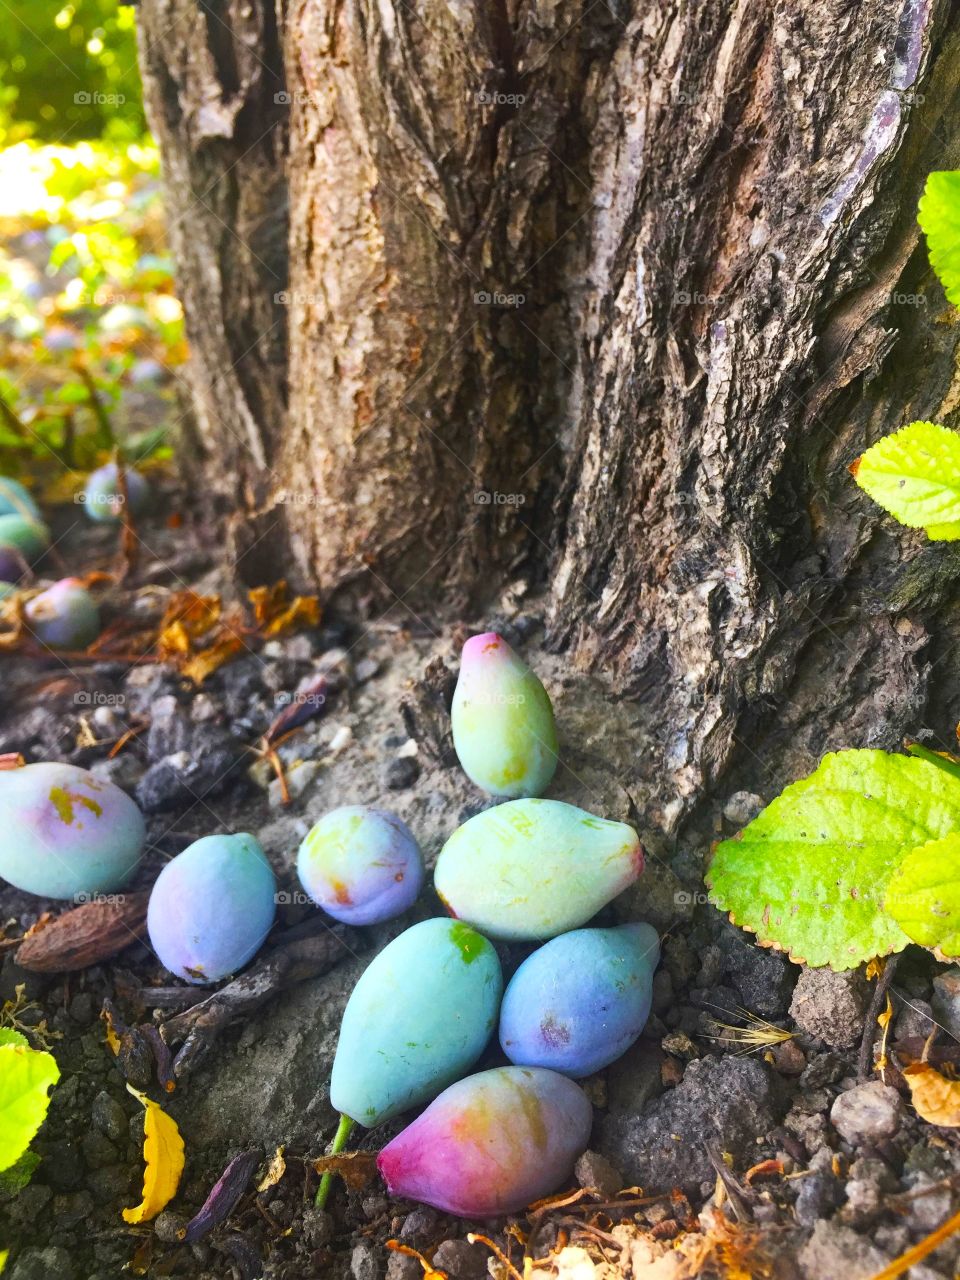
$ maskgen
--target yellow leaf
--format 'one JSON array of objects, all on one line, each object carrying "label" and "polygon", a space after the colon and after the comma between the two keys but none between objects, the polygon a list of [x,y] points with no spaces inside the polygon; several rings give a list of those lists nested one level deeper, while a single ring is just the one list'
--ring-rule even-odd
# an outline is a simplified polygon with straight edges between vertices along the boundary
[{"label": "yellow leaf", "polygon": [[199,684],[220,667],[227,662],[245,646],[243,640],[239,636],[227,635],[216,641],[209,647],[197,653],[186,662],[182,663],[180,667],[181,674]]},{"label": "yellow leaf", "polygon": [[136,1207],[123,1210],[122,1215],[125,1221],[132,1224],[151,1220],[163,1209],[176,1193],[185,1161],[184,1144],[175,1121],[156,1103],[128,1084],[127,1088],[146,1108],[144,1127],[144,1151],[145,1167],[142,1202]]},{"label": "yellow leaf", "polygon": [[103,1010],[100,1015],[105,1025],[105,1042],[115,1057],[119,1054],[121,1043],[113,1024],[112,1018],[108,1010]]},{"label": "yellow leaf", "polygon": [[5,1269],[6,1264],[9,1254],[9,1250],[2,1250],[0,1253],[0,1273]]},{"label": "yellow leaf", "polygon": [[286,1168],[285,1160],[283,1155],[284,1146],[280,1145],[271,1159],[267,1170],[264,1176],[257,1186],[257,1191],[262,1192],[277,1184],[284,1175]]},{"label": "yellow leaf", "polygon": [[903,1073],[911,1092],[911,1099],[918,1114],[929,1123],[944,1127],[960,1127],[960,1081],[948,1079],[930,1064],[922,1061],[905,1067]]},{"label": "yellow leaf", "polygon": [[257,627],[263,637],[268,638],[282,634],[299,626],[315,626],[319,624],[320,612],[318,599],[314,596],[297,596],[291,601],[287,602],[287,583],[282,580],[270,587],[253,588],[247,594],[252,606]]}]

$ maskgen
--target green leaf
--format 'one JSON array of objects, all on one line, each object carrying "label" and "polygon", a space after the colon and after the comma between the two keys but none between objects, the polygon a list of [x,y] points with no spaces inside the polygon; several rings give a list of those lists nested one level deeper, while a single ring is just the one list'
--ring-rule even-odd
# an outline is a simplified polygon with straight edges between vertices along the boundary
[{"label": "green leaf", "polygon": [[9,1035],[18,1036],[18,1032],[8,1033],[0,1048],[0,1171],[8,1169],[19,1160],[44,1120],[49,1104],[48,1089],[59,1080],[60,1071],[52,1054],[34,1050],[25,1045],[10,1040]]},{"label": "green leaf", "polygon": [[29,1047],[29,1043],[26,1037],[21,1033],[12,1028],[6,1027],[0,1027],[0,1046],[11,1044],[23,1047]]},{"label": "green leaf", "polygon": [[917,421],[882,439],[868,449],[851,469],[857,484],[900,523],[913,528],[923,528],[932,540],[960,540],[960,434],[934,423]]},{"label": "green leaf", "polygon": [[929,174],[918,208],[918,221],[926,236],[930,261],[944,289],[947,299],[955,305],[960,305],[960,171],[940,171]]},{"label": "green leaf", "polygon": [[718,844],[706,879],[714,902],[738,924],[756,933],[760,941],[787,951],[794,960],[843,971],[866,960],[903,949],[911,939],[881,905],[885,887],[907,851],[960,829],[960,780],[926,760],[874,750],[852,750],[827,755],[813,774],[787,787],[738,837]]},{"label": "green leaf", "polygon": [[40,1158],[35,1152],[27,1150],[14,1164],[7,1169],[0,1172],[0,1199],[10,1200],[27,1186],[40,1162]]},{"label": "green leaf", "polygon": [[891,878],[885,897],[885,908],[910,938],[924,946],[936,950],[945,958],[960,957],[960,833],[953,833],[943,838],[931,841],[911,850]]}]

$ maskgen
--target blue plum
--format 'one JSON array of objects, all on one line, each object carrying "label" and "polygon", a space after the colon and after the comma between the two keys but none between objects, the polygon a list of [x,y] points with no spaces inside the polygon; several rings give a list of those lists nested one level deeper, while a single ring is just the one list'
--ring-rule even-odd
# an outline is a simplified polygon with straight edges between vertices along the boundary
[{"label": "blue plum", "polygon": [[520,965],[507,987],[501,1009],[500,1042],[506,1056],[517,1065],[543,1067],[577,1078],[596,1072],[620,1057],[640,1035],[650,1013],[653,974],[660,956],[657,930],[640,922],[612,928],[580,929],[561,935],[537,950]]},{"label": "blue plum", "polygon": [[571,805],[547,799],[527,798],[501,804],[472,817],[452,834],[442,849],[435,868],[435,887],[451,914],[495,938],[507,940],[542,940],[583,925],[605,904],[636,880],[643,868],[643,853],[636,831],[626,824],[602,819]]},{"label": "blue plum", "polygon": [[140,860],[146,837],[144,820],[135,802],[114,784],[97,779],[86,770],[67,764],[43,762],[0,772],[0,875],[18,888],[40,896],[65,899],[119,889],[127,882]]},{"label": "blue plum", "polygon": [[17,514],[33,521],[40,521],[41,513],[34,499],[24,485],[8,477],[0,477],[0,515]]},{"label": "blue plum", "polygon": [[538,1068],[503,1067],[475,1074],[450,1086],[417,1118],[382,1150],[376,1162],[391,1194],[409,1198],[464,1217],[480,1218],[515,1212],[556,1190],[571,1174],[576,1160],[588,1146],[592,1124],[592,1106],[581,1088],[563,1075]]},{"label": "blue plum", "polygon": [[36,639],[51,648],[84,649],[96,639],[100,631],[99,609],[93,597],[78,579],[69,578],[61,580],[29,600],[24,609],[27,625]]},{"label": "blue plum", "polygon": [[491,795],[507,798],[538,796],[548,787],[556,768],[558,746],[552,704],[540,680],[497,633],[491,632],[469,638],[462,649],[460,671],[451,709],[453,741],[460,763],[473,782]]},{"label": "blue plum", "polygon": [[498,956],[489,942],[464,924],[446,919],[432,919],[415,924],[387,945],[373,960],[358,981],[345,1010],[331,1078],[331,1103],[344,1115],[368,1128],[425,1101],[470,1068],[481,1054],[495,1026],[502,992],[502,976]]},{"label": "blue plum", "polygon": [[213,983],[238,971],[260,949],[274,921],[276,908],[276,881],[268,859],[257,840],[247,833],[210,835],[197,840],[164,867],[154,885],[148,904],[147,925],[151,944],[165,967],[191,984]]},{"label": "blue plum", "polygon": [[413,905],[422,887],[424,872],[421,852],[409,828],[392,812],[365,806],[345,806],[327,813],[314,825],[300,846],[297,866],[300,883],[312,899],[338,921],[354,925],[367,925],[395,917]]},{"label": "blue plum", "polygon": [[[86,514],[97,523],[119,523],[123,514],[123,500],[116,462],[110,462],[89,474],[82,498]],[[144,511],[149,503],[150,493],[148,483],[141,474],[132,468],[124,467],[127,493],[131,514],[136,515]]]}]

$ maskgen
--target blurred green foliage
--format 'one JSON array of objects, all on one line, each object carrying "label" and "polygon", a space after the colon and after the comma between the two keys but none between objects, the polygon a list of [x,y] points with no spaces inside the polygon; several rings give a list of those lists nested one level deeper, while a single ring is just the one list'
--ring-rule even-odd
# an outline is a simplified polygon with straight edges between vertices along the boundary
[{"label": "blurred green foliage", "polygon": [[0,9],[0,147],[30,138],[51,142],[70,143],[89,138],[108,138],[119,143],[141,138],[145,131],[136,49],[135,8],[118,5],[117,0],[5,0]]}]

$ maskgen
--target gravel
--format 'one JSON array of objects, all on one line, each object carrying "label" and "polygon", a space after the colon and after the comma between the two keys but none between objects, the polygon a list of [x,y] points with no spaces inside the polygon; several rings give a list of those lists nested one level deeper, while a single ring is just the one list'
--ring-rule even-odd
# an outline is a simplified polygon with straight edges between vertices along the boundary
[{"label": "gravel", "polygon": [[803,968],[797,982],[790,1005],[790,1014],[802,1030],[833,1048],[850,1048],[861,1039],[869,996],[868,983],[859,971],[834,972],[827,968],[819,969]]},{"label": "gravel", "polygon": [[840,1094],[833,1103],[830,1114],[831,1123],[851,1146],[857,1147],[878,1142],[894,1136],[899,1130],[904,1110],[903,1103],[897,1091],[879,1081],[870,1081]]}]

